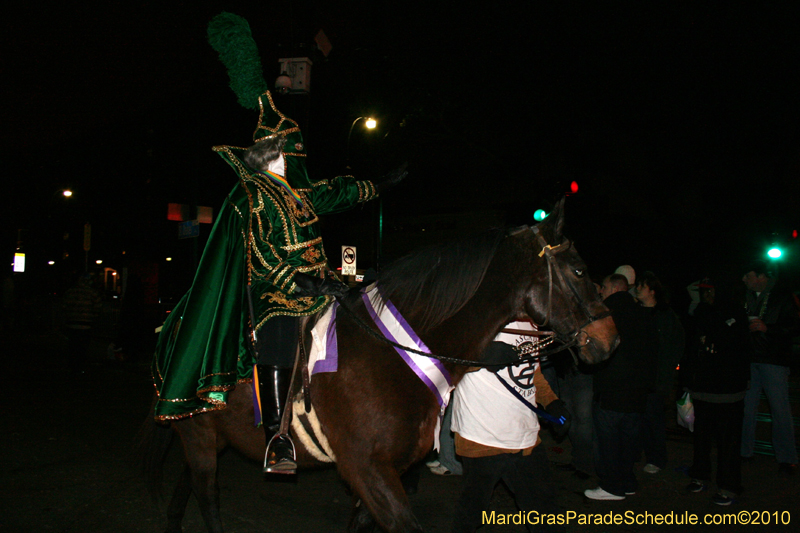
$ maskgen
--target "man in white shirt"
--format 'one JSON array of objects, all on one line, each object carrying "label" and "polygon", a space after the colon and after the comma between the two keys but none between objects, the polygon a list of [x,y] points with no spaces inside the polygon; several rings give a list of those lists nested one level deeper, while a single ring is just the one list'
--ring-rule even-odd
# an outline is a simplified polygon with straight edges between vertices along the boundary
[{"label": "man in white shirt", "polygon": [[[554,515],[562,512],[555,500],[555,489],[545,450],[540,445],[538,416],[531,407],[546,405],[547,413],[557,419],[563,416],[566,422],[559,425],[561,431],[566,431],[569,413],[550,388],[540,370],[538,362],[528,362],[502,368],[496,371],[484,368],[466,374],[453,393],[453,419],[451,428],[455,433],[456,453],[462,457],[463,471],[463,489],[456,506],[453,533],[472,533],[483,524],[484,512],[488,507],[495,487],[501,479],[514,495],[517,504],[525,517],[546,513]],[[528,335],[500,333],[488,350],[505,350],[533,341],[534,337]],[[563,525],[545,524],[538,530],[530,523],[525,523],[530,531],[564,531]],[[527,322],[515,322],[507,325],[507,329],[535,331],[535,326]]]}]

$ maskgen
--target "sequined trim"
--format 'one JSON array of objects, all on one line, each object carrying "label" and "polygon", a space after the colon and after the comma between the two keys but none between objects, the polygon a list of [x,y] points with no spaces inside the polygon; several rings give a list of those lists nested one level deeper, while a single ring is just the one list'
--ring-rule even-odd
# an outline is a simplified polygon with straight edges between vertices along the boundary
[{"label": "sequined trim", "polygon": [[283,250],[290,252],[299,250],[313,246],[322,242],[322,237],[316,237],[316,238],[300,243],[294,245],[290,245],[282,247]]},{"label": "sequined trim", "polygon": [[308,248],[300,257],[308,263],[314,264],[323,255],[320,251],[315,248]]},{"label": "sequined trim", "polygon": [[192,417],[195,415],[222,410],[227,408],[227,403],[200,396],[203,391],[211,392],[222,391],[228,391],[232,390],[238,385],[243,384],[252,383],[252,378],[244,378],[236,381],[235,385],[214,388],[215,390],[206,389],[198,392],[198,397],[187,400],[158,400],[161,401],[173,401],[177,402],[184,401],[193,401],[197,399],[208,402],[211,404],[188,412],[175,415],[158,415],[154,416],[156,421],[174,421]]},{"label": "sequined trim", "polygon": [[[293,120],[288,118],[279,111],[274,104],[272,96],[270,92],[266,91],[263,95],[259,96],[259,113],[258,124],[253,136],[254,140],[258,141],[268,137],[273,134],[287,135],[300,131],[297,123]],[[279,118],[277,125],[273,128],[268,127],[263,125],[264,111],[263,97],[266,96],[271,109]],[[262,137],[258,137],[260,130],[270,131],[270,135],[266,135]],[[283,130],[279,131],[285,122],[292,124],[293,126]]]}]

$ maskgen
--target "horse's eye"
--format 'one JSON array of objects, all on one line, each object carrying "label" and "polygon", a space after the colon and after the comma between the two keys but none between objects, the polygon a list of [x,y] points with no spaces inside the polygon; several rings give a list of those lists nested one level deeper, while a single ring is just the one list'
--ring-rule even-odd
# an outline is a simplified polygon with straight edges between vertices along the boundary
[{"label": "horse's eye", "polygon": [[585,271],[582,269],[576,269],[575,268],[574,273],[576,276],[576,277],[580,278],[584,277]]}]

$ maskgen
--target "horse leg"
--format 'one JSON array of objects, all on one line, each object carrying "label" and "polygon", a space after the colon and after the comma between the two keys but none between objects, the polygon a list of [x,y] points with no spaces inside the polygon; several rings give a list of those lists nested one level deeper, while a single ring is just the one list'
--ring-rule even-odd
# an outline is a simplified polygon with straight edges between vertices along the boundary
[{"label": "horse leg", "polygon": [[353,490],[361,497],[361,502],[356,504],[350,523],[350,529],[351,533],[370,531],[375,523],[388,533],[407,533],[422,532],[422,528],[411,511],[408,499],[399,476],[395,470],[389,466],[376,464],[363,464],[358,470],[354,476],[349,476]]},{"label": "horse leg", "polygon": [[[220,516],[219,489],[217,478],[217,458],[218,454],[216,432],[214,426],[201,422],[200,417],[175,424],[182,441],[187,467],[182,476],[181,483],[185,483],[185,477],[188,473],[191,489],[197,500],[209,533],[223,533],[223,529]],[[177,507],[184,495],[180,483],[173,498]]]},{"label": "horse leg", "polygon": [[167,510],[167,528],[165,533],[182,533],[182,528],[181,524],[184,516],[187,504],[192,491],[191,484],[191,472],[187,464],[186,465],[175,488]]}]

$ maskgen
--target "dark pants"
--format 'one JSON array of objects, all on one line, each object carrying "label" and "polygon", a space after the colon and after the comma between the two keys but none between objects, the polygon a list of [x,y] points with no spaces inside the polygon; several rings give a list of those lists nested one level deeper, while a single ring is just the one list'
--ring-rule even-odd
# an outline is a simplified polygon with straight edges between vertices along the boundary
[{"label": "dark pants", "polygon": [[641,440],[646,462],[663,469],[666,465],[667,461],[666,432],[666,412],[665,403],[667,394],[664,392],[651,392],[647,397],[645,412],[642,417]]},{"label": "dark pants", "polygon": [[718,489],[730,491],[737,494],[741,492],[741,463],[740,450],[744,405],[744,401],[729,403],[712,403],[694,399],[695,422],[693,435],[694,443],[694,451],[693,464],[687,473],[693,478],[710,482],[712,472],[711,455],[713,441],[717,442],[717,470],[716,481]]},{"label": "dark pants", "polygon": [[[514,496],[518,508],[526,515],[531,511],[541,513],[560,513],[564,511],[556,504],[555,497],[556,490],[543,445],[538,445],[529,456],[523,456],[521,452],[514,454],[506,454],[477,458],[462,457],[463,470],[462,491],[456,506],[452,533],[472,533],[482,525],[483,512],[487,511],[496,485],[502,480]],[[535,526],[525,524],[529,531],[564,531],[564,526]]]},{"label": "dark pants", "polygon": [[634,465],[640,452],[640,432],[642,413],[625,413],[601,409],[596,401],[593,406],[593,414],[595,441],[595,470],[600,481],[599,486],[607,492],[620,496],[637,491],[638,485],[634,472]]},{"label": "dark pants", "polygon": [[565,377],[559,377],[552,365],[542,369],[543,374],[558,398],[564,401],[572,416],[568,433],[572,451],[571,463],[578,470],[587,474],[594,474],[593,451],[593,431],[592,408],[593,386],[592,375],[579,372],[568,372]]}]

